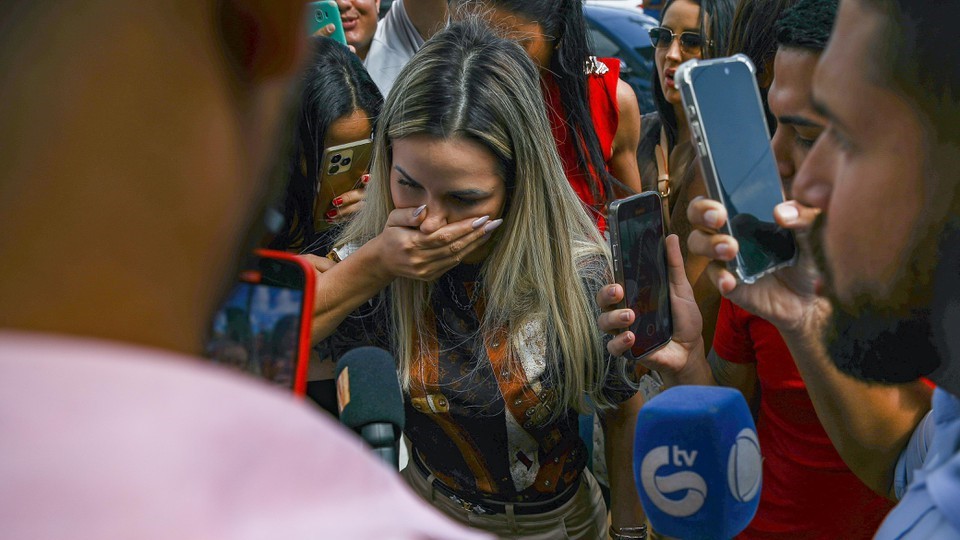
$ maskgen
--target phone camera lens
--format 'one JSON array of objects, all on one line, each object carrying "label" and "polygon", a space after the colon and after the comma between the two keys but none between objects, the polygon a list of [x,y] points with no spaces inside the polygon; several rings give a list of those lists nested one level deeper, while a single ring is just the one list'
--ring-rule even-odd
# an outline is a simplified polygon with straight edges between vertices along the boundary
[{"label": "phone camera lens", "polygon": [[351,161],[351,159],[349,158],[345,158],[341,161],[340,165],[344,167],[346,167],[350,165]]},{"label": "phone camera lens", "polygon": [[340,154],[336,154],[331,157],[331,163],[336,164],[340,162],[342,157]]},{"label": "phone camera lens", "polygon": [[648,336],[653,336],[656,330],[656,328],[654,324],[648,324],[646,328],[646,332]]},{"label": "phone camera lens", "polygon": [[337,174],[340,168],[338,165],[332,165],[329,170],[329,174],[332,175]]},{"label": "phone camera lens", "polygon": [[324,19],[324,15],[322,11],[316,11],[315,14],[315,20],[321,23]]}]

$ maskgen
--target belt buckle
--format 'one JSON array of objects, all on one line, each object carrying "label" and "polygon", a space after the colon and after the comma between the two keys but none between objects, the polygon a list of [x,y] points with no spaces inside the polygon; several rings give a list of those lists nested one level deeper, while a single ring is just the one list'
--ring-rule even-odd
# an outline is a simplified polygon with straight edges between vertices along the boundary
[{"label": "belt buckle", "polygon": [[449,495],[449,498],[461,506],[465,510],[480,515],[490,515],[495,513],[490,509],[462,498],[456,495]]}]

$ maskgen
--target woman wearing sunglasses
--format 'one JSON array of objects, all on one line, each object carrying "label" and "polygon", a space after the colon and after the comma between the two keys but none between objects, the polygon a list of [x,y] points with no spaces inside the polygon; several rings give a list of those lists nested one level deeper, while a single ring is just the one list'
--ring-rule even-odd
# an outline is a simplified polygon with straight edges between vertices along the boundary
[{"label": "woman wearing sunglasses", "polygon": [[686,217],[687,202],[698,196],[707,196],[706,188],[695,163],[696,157],[681,99],[674,77],[677,67],[687,60],[722,56],[727,47],[727,39],[735,7],[735,0],[667,0],[661,12],[661,25],[650,30],[651,40],[655,47],[656,72],[653,77],[653,93],[657,111],[642,117],[642,133],[638,151],[638,165],[647,190],[657,189],[664,198],[670,232],[679,234],[688,278],[694,286],[695,295],[704,319],[703,333],[704,343],[711,344],[720,300],[719,294],[706,277],[705,270],[709,261],[700,257],[687,256],[686,239],[691,229]]}]

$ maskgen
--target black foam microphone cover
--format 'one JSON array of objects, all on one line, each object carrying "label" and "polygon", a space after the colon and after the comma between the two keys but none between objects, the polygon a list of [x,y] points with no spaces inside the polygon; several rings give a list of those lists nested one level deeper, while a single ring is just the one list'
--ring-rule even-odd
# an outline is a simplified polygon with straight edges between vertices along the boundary
[{"label": "black foam microphone cover", "polygon": [[396,443],[404,426],[404,405],[394,359],[387,351],[374,347],[361,347],[350,351],[339,360],[336,369],[337,395],[341,423],[357,432],[384,460],[396,465]]}]

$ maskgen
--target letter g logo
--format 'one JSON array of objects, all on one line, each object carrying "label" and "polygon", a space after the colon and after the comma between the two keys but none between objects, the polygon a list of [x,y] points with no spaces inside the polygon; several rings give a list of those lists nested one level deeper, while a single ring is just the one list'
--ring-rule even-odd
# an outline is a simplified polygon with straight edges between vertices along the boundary
[{"label": "letter g logo", "polygon": [[[707,492],[707,486],[705,480],[697,473],[690,471],[677,472],[666,476],[656,476],[657,470],[670,463],[670,448],[666,446],[660,446],[647,453],[641,464],[641,482],[644,490],[656,507],[668,515],[675,517],[687,517],[696,513],[704,504]],[[682,490],[687,490],[686,494],[678,500],[673,500],[668,498],[664,495]]]}]

